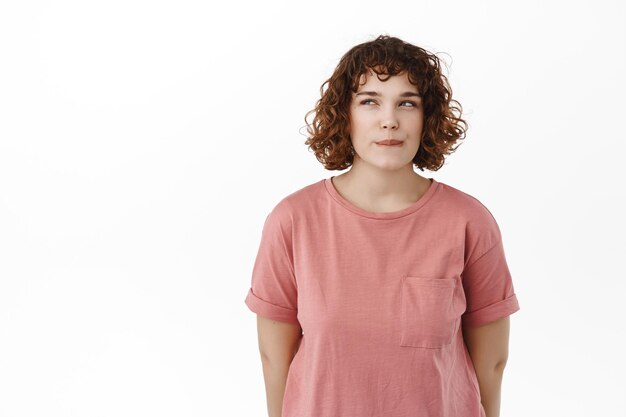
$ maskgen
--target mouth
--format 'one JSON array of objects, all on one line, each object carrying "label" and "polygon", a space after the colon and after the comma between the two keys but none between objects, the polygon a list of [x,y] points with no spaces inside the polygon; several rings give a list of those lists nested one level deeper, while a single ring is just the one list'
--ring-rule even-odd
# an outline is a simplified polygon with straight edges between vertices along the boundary
[{"label": "mouth", "polygon": [[378,145],[383,146],[402,146],[403,142],[403,141],[392,139],[387,139],[385,140],[378,141],[374,142]]}]

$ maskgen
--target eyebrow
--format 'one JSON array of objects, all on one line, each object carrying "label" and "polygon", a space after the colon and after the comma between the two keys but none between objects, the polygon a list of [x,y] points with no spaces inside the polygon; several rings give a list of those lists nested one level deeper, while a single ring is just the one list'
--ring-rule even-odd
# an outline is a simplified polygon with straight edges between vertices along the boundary
[{"label": "eyebrow", "polygon": [[[379,92],[375,91],[361,91],[363,92],[356,93],[356,96],[363,95],[374,96],[378,96],[382,95]],[[421,99],[421,95],[417,93],[411,91],[407,91],[401,94],[398,96],[403,97],[420,97]]]}]

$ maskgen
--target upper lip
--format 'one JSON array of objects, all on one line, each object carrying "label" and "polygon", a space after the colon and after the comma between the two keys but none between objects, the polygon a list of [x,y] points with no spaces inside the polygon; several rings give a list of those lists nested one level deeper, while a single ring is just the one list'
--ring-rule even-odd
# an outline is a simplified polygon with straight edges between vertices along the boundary
[{"label": "upper lip", "polygon": [[392,138],[388,138],[388,139],[381,140],[374,142],[378,144],[390,145],[395,144],[396,144],[404,142],[403,141]]}]

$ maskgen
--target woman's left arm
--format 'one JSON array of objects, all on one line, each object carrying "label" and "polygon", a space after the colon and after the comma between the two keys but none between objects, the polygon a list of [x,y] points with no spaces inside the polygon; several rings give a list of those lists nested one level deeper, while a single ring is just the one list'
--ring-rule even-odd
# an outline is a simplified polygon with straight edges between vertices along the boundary
[{"label": "woman's left arm", "polygon": [[481,402],[485,411],[486,417],[499,417],[500,411],[501,384],[504,370],[508,357],[510,322],[509,316],[478,327],[463,326],[463,336],[475,369],[480,388]]}]

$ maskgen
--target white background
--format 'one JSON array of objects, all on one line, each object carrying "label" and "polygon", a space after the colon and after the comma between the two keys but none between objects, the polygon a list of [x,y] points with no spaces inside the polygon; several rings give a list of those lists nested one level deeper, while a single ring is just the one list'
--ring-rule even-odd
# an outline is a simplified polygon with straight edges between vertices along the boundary
[{"label": "white background", "polygon": [[344,1],[223,3],[125,0],[121,1],[3,1],[0,6],[0,416],[266,416],[265,396],[254,315],[244,304],[264,219],[274,205],[287,194],[340,171],[326,171],[305,146],[304,114],[315,106],[320,87],[348,48],[387,33],[437,53],[446,63],[454,98],[462,103],[469,130],[463,144],[438,172],[422,172],[475,196],[491,210],[499,223],[521,310],[511,316],[510,354],[503,382],[501,416],[626,416],[625,383],[625,243],[624,130],[626,83],[626,6],[620,1],[428,2]]}]

